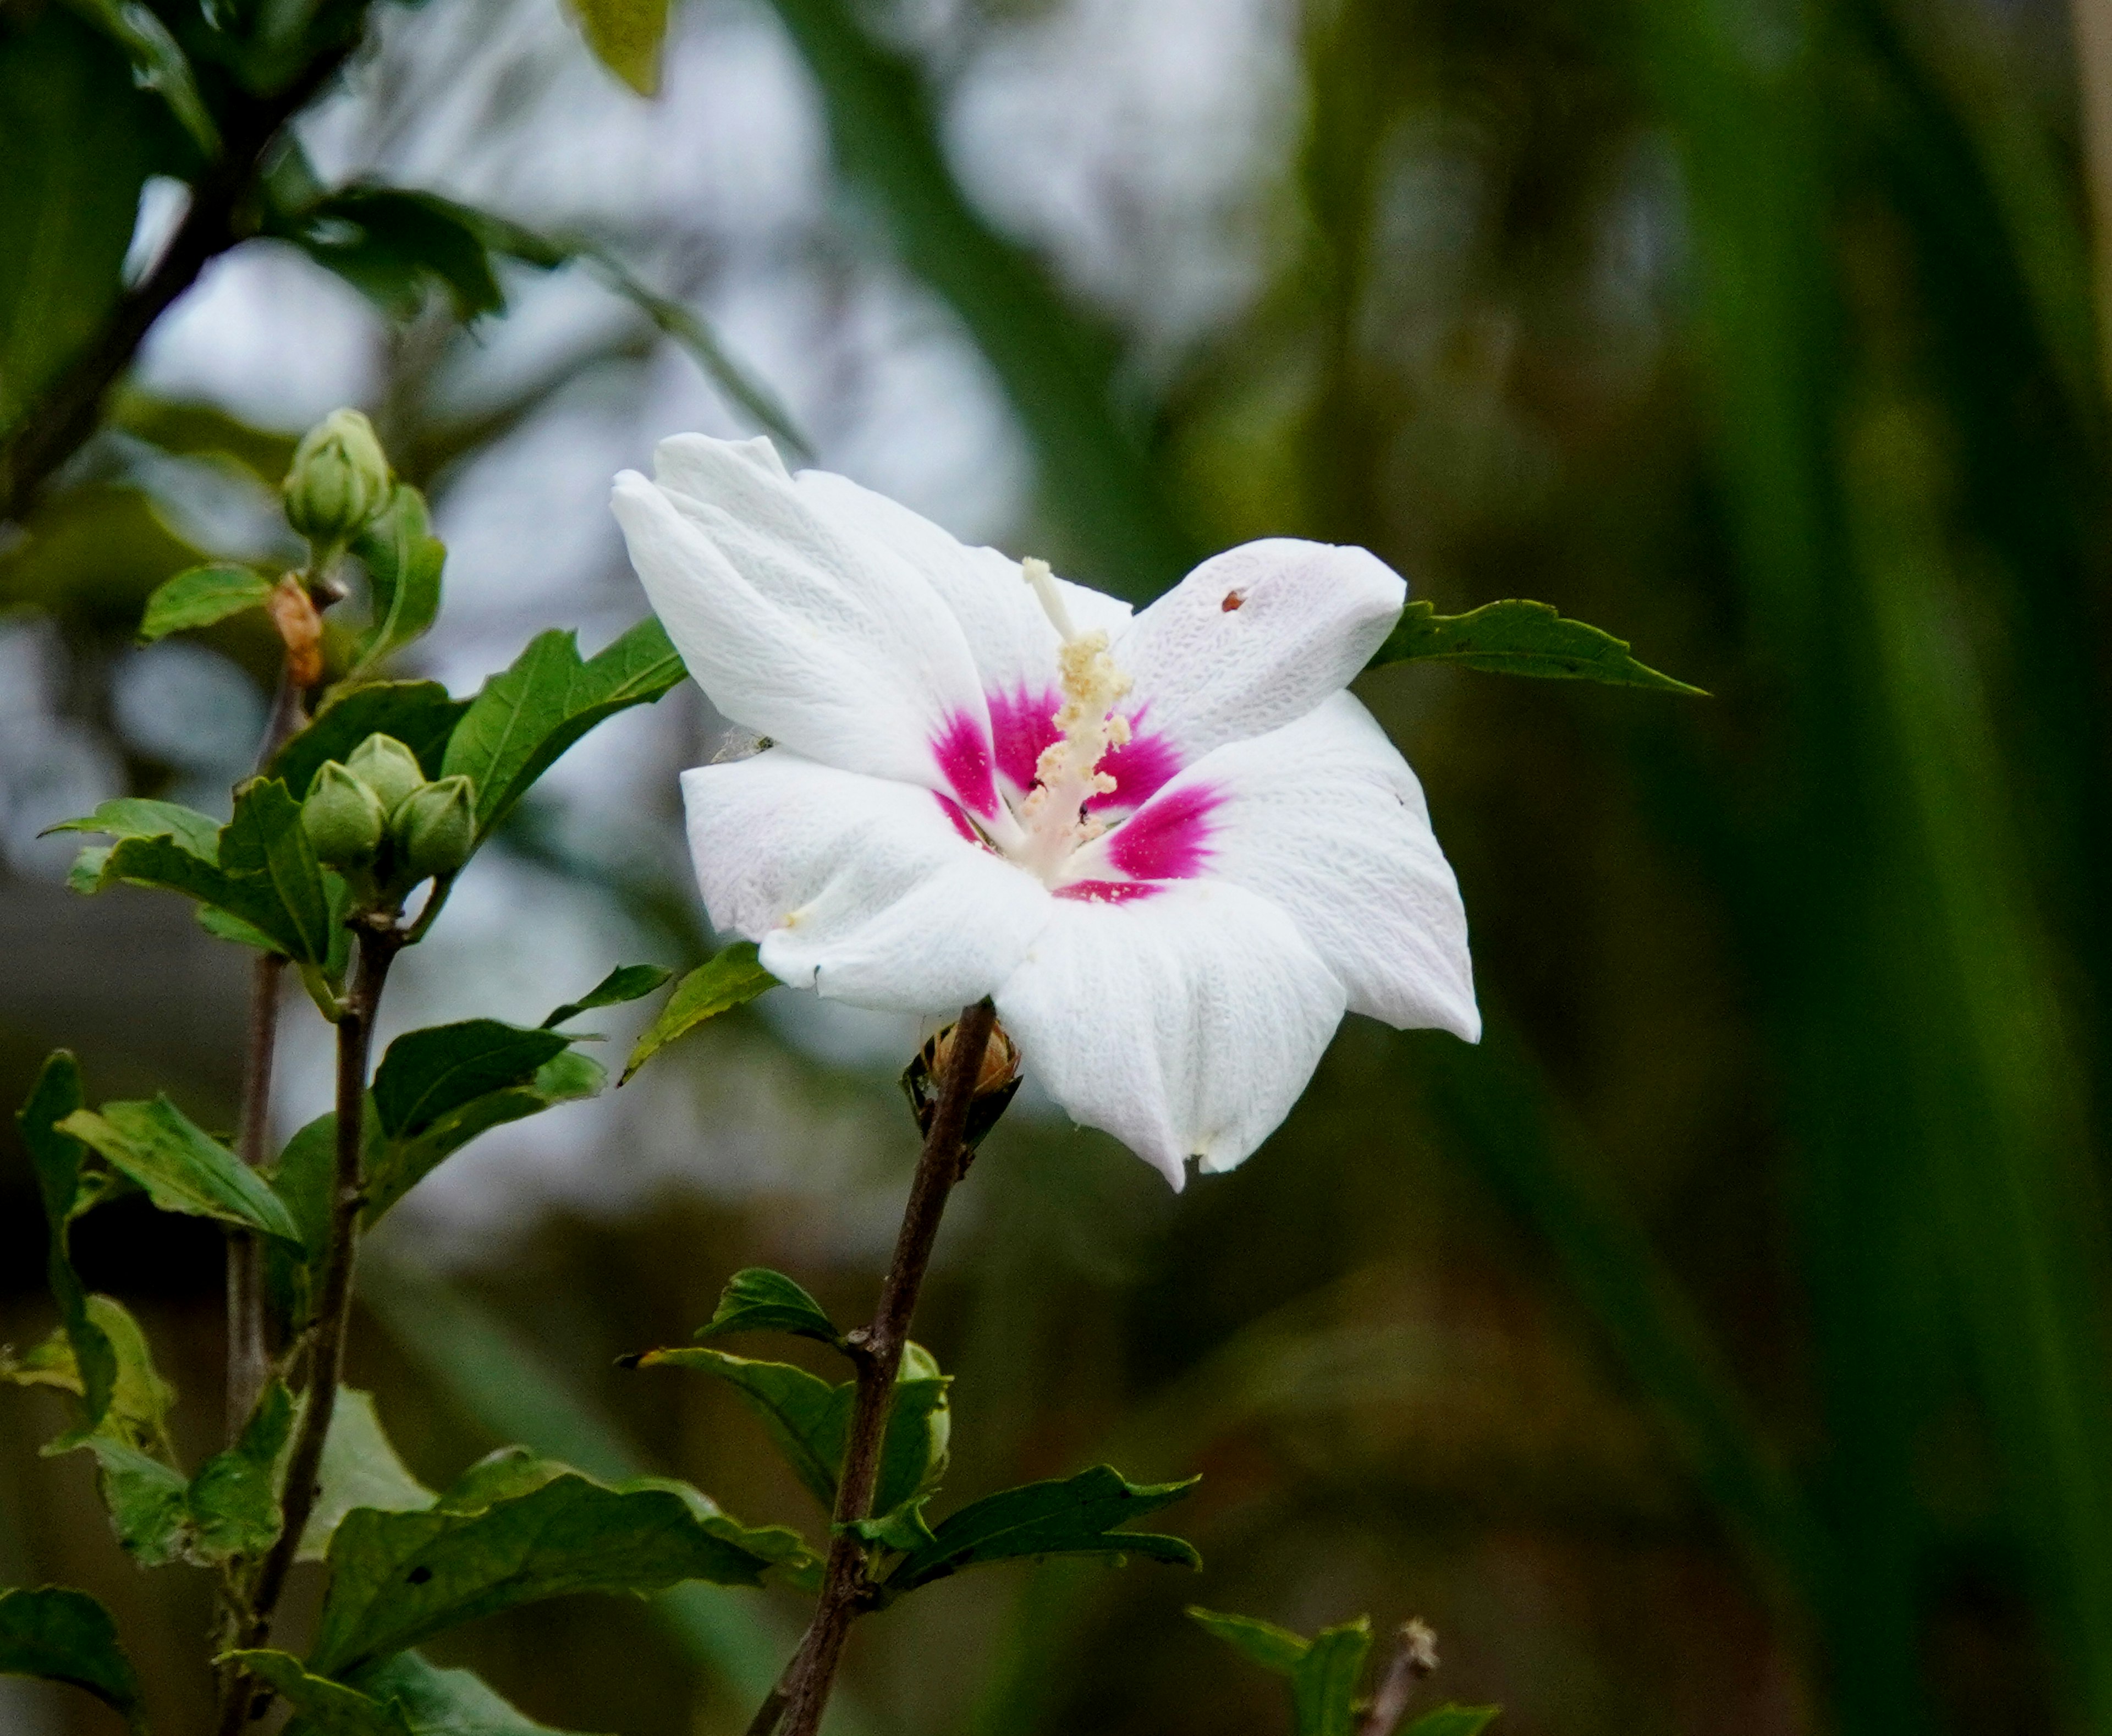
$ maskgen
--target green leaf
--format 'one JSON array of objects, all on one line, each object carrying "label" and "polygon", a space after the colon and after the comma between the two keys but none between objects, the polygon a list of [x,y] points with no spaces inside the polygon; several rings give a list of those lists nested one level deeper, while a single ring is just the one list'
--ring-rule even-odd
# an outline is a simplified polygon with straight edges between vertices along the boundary
[{"label": "green leaf", "polygon": [[[55,7],[0,33],[0,139],[6,139],[6,172],[0,179],[0,435],[17,429],[29,408],[98,333],[122,292],[121,269],[134,229],[141,189],[148,175],[164,167],[162,145],[169,125],[159,103],[136,90],[127,55],[71,12]],[[0,519],[17,516],[7,444],[0,441]]]},{"label": "green leaf", "polygon": [[300,1729],[312,1736],[416,1736],[397,1705],[377,1700],[355,1688],[307,1672],[291,1655],[272,1650],[249,1650],[229,1652],[215,1661],[238,1663],[284,1698],[295,1712]]},{"label": "green leaf", "polygon": [[569,1039],[558,1032],[518,1027],[489,1019],[476,1019],[406,1032],[391,1043],[374,1076],[372,1094],[382,1131],[390,1139],[405,1139],[430,1128],[443,1117],[489,1093],[530,1082],[540,1066],[569,1048]]},{"label": "green leaf", "polygon": [[465,324],[505,308],[505,298],[482,241],[460,219],[451,203],[437,196],[385,186],[357,184],[306,203],[296,211],[275,210],[268,226],[364,294],[389,318],[406,323],[421,312],[430,291],[436,287],[446,293],[456,318]]},{"label": "green leaf", "polygon": [[825,1510],[833,1510],[850,1406],[844,1395],[854,1393],[854,1383],[836,1386],[791,1365],[744,1358],[708,1348],[683,1346],[648,1351],[637,1360],[637,1367],[672,1366],[700,1370],[731,1384],[761,1420],[781,1457]]},{"label": "green leaf", "polygon": [[695,1335],[699,1340],[753,1331],[773,1331],[806,1337],[840,1351],[844,1348],[843,1337],[813,1297],[791,1278],[769,1269],[751,1268],[737,1272],[726,1283],[712,1319]]},{"label": "green leaf", "polygon": [[1501,1713],[1499,1706],[1466,1706],[1449,1703],[1425,1713],[1405,1727],[1403,1736],[1477,1736]]},{"label": "green leaf", "polygon": [[508,669],[487,681],[449,740],[444,764],[444,775],[467,774],[476,784],[478,839],[486,837],[545,770],[597,723],[632,705],[655,701],[685,678],[684,667],[658,620],[649,617],[590,659],[581,661],[572,631],[552,629],[533,640]]},{"label": "green leaf", "polygon": [[653,991],[671,978],[675,973],[665,967],[656,965],[632,965],[617,968],[582,999],[562,1005],[550,1013],[542,1023],[542,1028],[553,1028],[587,1010],[634,1001]]},{"label": "green leaf", "polygon": [[525,1082],[480,1095],[442,1114],[413,1137],[394,1138],[378,1135],[370,1141],[366,1162],[366,1199],[362,1221],[370,1226],[439,1163],[485,1131],[565,1103],[589,1099],[598,1095],[607,1082],[606,1070],[591,1058],[568,1050],[541,1064]]},{"label": "green leaf", "polygon": [[331,962],[338,926],[335,901],[299,818],[299,806],[277,779],[259,778],[247,783],[238,794],[233,819],[218,833],[215,859],[194,853],[171,836],[122,837],[104,859],[96,889],[116,881],[164,887],[218,908],[267,937],[273,946],[297,962],[321,970]]},{"label": "green leaf", "polygon": [[1290,1679],[1296,1736],[1355,1736],[1358,1718],[1354,1706],[1372,1639],[1368,1620],[1360,1617],[1351,1622],[1321,1631],[1299,1662]]},{"label": "green leaf", "polygon": [[1367,664],[1367,669],[1407,660],[1435,661],[1491,672],[1591,681],[1698,695],[1704,692],[1636,661],[1627,643],[1585,623],[1564,617],[1551,605],[1519,599],[1492,602],[1460,616],[1440,617],[1428,601],[1408,604],[1398,624]]},{"label": "green leaf", "polygon": [[371,1394],[352,1387],[339,1387],[319,1470],[320,1492],[302,1535],[298,1559],[319,1561],[325,1557],[331,1538],[346,1515],[357,1508],[392,1512],[426,1510],[439,1498],[405,1467],[383,1431]]},{"label": "green leaf", "polygon": [[[352,681],[429,631],[439,613],[445,546],[431,534],[429,510],[424,498],[416,489],[399,483],[385,508],[360,534],[351,547],[368,570],[375,620],[345,680]],[[418,744],[406,741],[416,752]]]},{"label": "green leaf", "polygon": [[278,1459],[287,1444],[294,1417],[294,1405],[282,1382],[269,1380],[237,1442],[205,1461],[191,1481],[186,1497],[191,1529],[190,1553],[194,1560],[215,1564],[237,1557],[260,1556],[277,1538],[281,1524],[275,1477]]},{"label": "green leaf", "polygon": [[317,772],[329,760],[344,761],[371,734],[389,735],[412,750],[429,777],[439,777],[448,738],[469,704],[453,699],[441,683],[423,681],[381,682],[335,690],[307,725],[288,740],[271,761],[268,775],[283,781],[298,797],[304,797]]},{"label": "green leaf", "polygon": [[84,1097],[77,1061],[63,1049],[48,1056],[16,1123],[34,1169],[48,1225],[47,1282],[61,1309],[61,1327],[73,1350],[83,1401],[84,1428],[93,1429],[107,1412],[120,1374],[116,1353],[107,1334],[90,1316],[86,1293],[71,1262],[70,1223],[81,1202],[81,1168],[89,1150],[81,1141],[58,1130],[58,1123],[84,1107]]},{"label": "green leaf", "polygon": [[139,644],[154,642],[174,632],[202,627],[252,608],[262,607],[274,589],[274,581],[246,567],[216,563],[193,567],[164,582],[149,595],[137,635]]},{"label": "green leaf", "polygon": [[76,1348],[66,1324],[23,1358],[16,1360],[0,1351],[0,1377],[17,1386],[48,1386],[71,1392],[84,1399],[84,1421],[56,1443],[63,1451],[94,1432],[145,1451],[168,1451],[167,1419],[176,1402],[175,1391],[155,1369],[146,1337],[135,1319],[119,1302],[107,1296],[91,1294],[84,1298],[84,1315],[93,1342],[108,1349],[113,1370],[109,1387],[93,1415],[88,1415],[88,1395]]},{"label": "green leaf", "polygon": [[78,1440],[63,1439],[46,1451],[79,1448],[91,1451],[98,1463],[99,1492],[121,1547],[143,1569],[162,1565],[182,1557],[186,1548],[189,1520],[188,1482],[182,1474],[157,1458],[104,1433]]},{"label": "green leaf", "polygon": [[699,1023],[757,997],[778,985],[778,981],[759,964],[756,944],[743,941],[728,946],[683,978],[656,1019],[635,1045],[618,1085],[626,1082],[656,1052]]},{"label": "green leaf", "polygon": [[429,1511],[385,1513],[361,1508],[344,1516],[329,1548],[330,1578],[309,1668],[335,1676],[465,1622],[537,1599],[590,1591],[644,1596],[688,1579],[756,1586],[767,1567],[800,1551],[789,1533],[749,1532],[727,1520],[695,1492],[650,1479],[610,1488],[564,1467],[514,1453],[495,1474],[489,1462],[472,1469]]},{"label": "green leaf", "polygon": [[86,1690],[124,1716],[135,1731],[144,1731],[139,1681],[106,1606],[88,1593],[66,1588],[0,1590],[0,1674],[27,1676],[66,1683]]},{"label": "green leaf", "polygon": [[1227,1643],[1262,1667],[1284,1676],[1293,1675],[1309,1650],[1311,1643],[1297,1634],[1257,1618],[1214,1611],[1199,1606],[1189,1606],[1185,1613],[1214,1637]]},{"label": "green leaf", "polygon": [[354,1673],[352,1684],[374,1700],[394,1705],[409,1726],[413,1736],[567,1736],[524,1715],[468,1670],[437,1668],[415,1652],[404,1652]]},{"label": "green leaf", "polygon": [[58,1123],[59,1129],[80,1140],[143,1187],[159,1210],[215,1219],[298,1243],[299,1231],[282,1203],[265,1182],[161,1096],[152,1101],[110,1102],[98,1112],[75,1109]]},{"label": "green leaf", "polygon": [[1186,1495],[1197,1479],[1156,1485],[1133,1485],[1109,1467],[1099,1465],[1067,1479],[1027,1484],[984,1498],[949,1516],[935,1529],[935,1542],[905,1558],[888,1577],[882,1589],[893,1597],[972,1565],[1018,1557],[1074,1554],[1146,1556],[1159,1561],[1199,1569],[1200,1559],[1190,1544],[1168,1536],[1117,1531],[1114,1528],[1159,1510]]},{"label": "green leaf", "polygon": [[[825,1511],[832,1512],[857,1396],[855,1381],[834,1385],[791,1365],[744,1358],[704,1347],[682,1346],[648,1351],[635,1360],[635,1367],[671,1366],[699,1370],[731,1384],[759,1418],[782,1457]],[[947,1392],[950,1383],[919,1346],[904,1357],[885,1438],[872,1503],[875,1517],[883,1518],[930,1490],[945,1468],[949,1430]]]},{"label": "green leaf", "polygon": [[176,804],[147,799],[126,797],[105,801],[89,815],[64,821],[47,828],[47,834],[63,832],[100,832],[118,839],[170,837],[190,853],[209,863],[217,863],[221,822],[208,815]]},{"label": "green leaf", "polygon": [[668,0],[570,0],[570,7],[578,19],[585,39],[596,58],[639,94],[649,97],[657,93],[659,84],[661,53],[667,25]]},{"label": "green leaf", "polygon": [[912,1553],[935,1541],[934,1534],[922,1511],[930,1497],[920,1497],[882,1513],[878,1517],[836,1526],[835,1529],[847,1532],[877,1547],[904,1554]]},{"label": "green leaf", "polygon": [[222,148],[218,130],[199,93],[188,57],[168,27],[140,0],[71,0],[75,11],[127,52],[131,61],[135,84],[157,93],[205,160],[218,158]]}]

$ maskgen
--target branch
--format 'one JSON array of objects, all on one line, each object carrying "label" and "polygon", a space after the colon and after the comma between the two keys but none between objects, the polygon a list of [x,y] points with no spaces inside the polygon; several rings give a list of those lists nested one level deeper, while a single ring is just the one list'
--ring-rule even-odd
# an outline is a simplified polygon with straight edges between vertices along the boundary
[{"label": "branch", "polygon": [[847,1335],[858,1368],[856,1400],[839,1488],[835,1529],[817,1611],[785,1677],[751,1724],[749,1736],[768,1736],[783,1716],[786,1736],[816,1736],[852,1623],[867,1605],[871,1591],[865,1573],[865,1545],[844,1527],[869,1516],[885,1433],[908,1329],[948,1197],[962,1173],[968,1109],[996,1017],[988,1000],[963,1009],[955,1030],[938,1101],[919,1159],[892,1260],[872,1325]]},{"label": "branch", "polygon": [[358,30],[320,54],[284,88],[266,97],[237,96],[219,119],[225,149],[194,185],[189,211],[148,277],[121,296],[93,343],[66,369],[0,446],[0,523],[20,517],[34,491],[94,432],[107,392],[123,372],[154,322],[189,287],[210,261],[255,231],[254,214],[247,208],[257,176],[281,130],[342,66],[361,39]]},{"label": "branch", "polygon": [[[245,1627],[235,1649],[256,1649],[269,1638],[271,1619],[318,1494],[318,1475],[343,1374],[363,1197],[362,1168],[364,1105],[376,1015],[390,964],[405,941],[389,914],[356,927],[357,968],[337,1026],[336,1135],[330,1237],[319,1288],[306,1400],[285,1474],[281,1531],[262,1563],[253,1588]],[[221,1736],[235,1736],[257,1711],[238,1680],[222,1708]]]}]

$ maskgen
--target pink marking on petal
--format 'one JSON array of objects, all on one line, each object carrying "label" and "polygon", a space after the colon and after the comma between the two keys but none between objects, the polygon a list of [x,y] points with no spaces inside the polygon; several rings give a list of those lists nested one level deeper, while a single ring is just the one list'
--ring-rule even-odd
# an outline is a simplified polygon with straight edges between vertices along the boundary
[{"label": "pink marking on petal", "polygon": [[967,813],[958,803],[942,793],[934,791],[934,797],[955,829],[965,840],[981,847],[988,848],[986,841],[976,828]]},{"label": "pink marking on petal", "polygon": [[1158,884],[1147,882],[1119,882],[1090,878],[1054,887],[1052,896],[1084,902],[1121,903],[1147,897],[1162,889]]},{"label": "pink marking on petal", "polygon": [[1141,807],[1182,768],[1181,759],[1167,736],[1145,733],[1143,726],[1148,706],[1131,715],[1131,740],[1104,753],[1097,768],[1115,779],[1115,789],[1108,794],[1095,797],[1087,804],[1089,809]]},{"label": "pink marking on petal", "polygon": [[993,777],[990,736],[979,722],[964,712],[954,714],[932,744],[932,751],[940,771],[963,807],[985,818],[994,818],[999,807]]},{"label": "pink marking on petal", "polygon": [[1143,882],[1193,877],[1206,864],[1210,854],[1208,841],[1213,829],[1210,817],[1223,799],[1220,793],[1206,784],[1195,784],[1149,804],[1107,835],[1108,859],[1119,870]]},{"label": "pink marking on petal", "polygon": [[1036,690],[1022,686],[1006,693],[986,694],[997,770],[1022,796],[1035,787],[1036,764],[1042,752],[1059,738],[1054,719],[1062,703],[1059,694],[1051,686]]}]

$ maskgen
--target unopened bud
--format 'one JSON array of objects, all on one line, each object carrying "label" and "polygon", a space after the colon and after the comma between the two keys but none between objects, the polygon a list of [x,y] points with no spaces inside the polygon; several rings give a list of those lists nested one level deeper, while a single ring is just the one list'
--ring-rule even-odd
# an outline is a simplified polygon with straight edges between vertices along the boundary
[{"label": "unopened bud", "polygon": [[[1020,1055],[1002,1024],[994,1023],[972,1087],[963,1137],[961,1164],[963,1172],[978,1145],[1000,1119],[1019,1088],[1022,1072]],[[928,1135],[935,1114],[958,1026],[949,1025],[928,1041],[903,1074],[901,1082],[921,1131]]]},{"label": "unopened bud", "polygon": [[412,881],[453,874],[463,866],[471,854],[475,832],[473,787],[471,779],[457,775],[423,786],[407,798],[395,814],[393,823],[401,868]]},{"label": "unopened bud", "polygon": [[373,791],[342,764],[330,761],[322,767],[301,808],[301,822],[319,861],[338,868],[357,868],[372,861],[385,832],[385,813]]},{"label": "unopened bud", "polygon": [[397,739],[377,732],[363,740],[345,762],[346,769],[372,791],[379,801],[385,816],[393,817],[403,803],[426,781],[422,768],[412,750]]},{"label": "unopened bud", "polygon": [[348,540],[385,504],[393,485],[388,461],[367,418],[357,410],[340,408],[310,430],[300,441],[283,485],[287,519],[292,528],[318,545],[339,545]]}]

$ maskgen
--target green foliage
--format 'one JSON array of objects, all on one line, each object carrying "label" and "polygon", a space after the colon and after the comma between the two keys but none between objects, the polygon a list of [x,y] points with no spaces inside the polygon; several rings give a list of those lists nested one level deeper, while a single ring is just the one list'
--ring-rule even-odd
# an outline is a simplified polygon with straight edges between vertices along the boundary
[{"label": "green foliage", "polygon": [[[733,1386],[762,1422],[779,1453],[826,1512],[833,1512],[856,1399],[856,1382],[831,1384],[793,1365],[739,1357],[708,1348],[682,1346],[644,1353],[633,1365],[680,1367],[707,1373]],[[872,1502],[876,1523],[933,1490],[946,1469],[949,1442],[949,1378],[919,1346],[904,1355],[886,1428]]]},{"label": "green foliage", "polygon": [[933,1540],[903,1559],[884,1581],[883,1590],[891,1598],[969,1567],[1003,1560],[1058,1555],[1138,1556],[1199,1570],[1201,1560],[1191,1545],[1174,1537],[1117,1530],[1183,1497],[1198,1479],[1154,1485],[1132,1484],[1108,1465],[1099,1465],[1067,1479],[1026,1484],[985,1497],[949,1516],[935,1527]]},{"label": "green foliage", "polygon": [[543,1028],[556,1027],[585,1011],[635,1000],[654,991],[674,974],[668,968],[655,965],[631,965],[617,967],[580,1000],[562,1005],[549,1014],[542,1023]]},{"label": "green foliage", "polygon": [[[1372,1643],[1369,1621],[1364,1617],[1323,1630],[1311,1640],[1256,1618],[1222,1613],[1191,1605],[1186,1613],[1200,1626],[1263,1668],[1290,1679],[1297,1736],[1355,1736],[1360,1726],[1359,1688]],[[1497,1706],[1466,1707],[1449,1704],[1425,1713],[1403,1728],[1403,1736],[1477,1736],[1500,1714]]]},{"label": "green foliage", "polygon": [[106,1332],[93,1319],[87,1295],[71,1262],[70,1228],[72,1219],[84,1205],[83,1166],[89,1150],[81,1141],[58,1130],[58,1124],[85,1105],[78,1064],[71,1053],[61,1050],[48,1056],[16,1123],[34,1169],[48,1227],[47,1283],[61,1310],[62,1328],[75,1361],[85,1429],[98,1427],[109,1408],[119,1375],[118,1356]]},{"label": "green foliage", "polygon": [[19,1359],[0,1351],[0,1378],[18,1386],[42,1386],[66,1391],[84,1399],[82,1422],[59,1440],[60,1451],[97,1432],[139,1449],[169,1455],[167,1420],[176,1399],[175,1390],[156,1370],[144,1333],[130,1312],[112,1297],[93,1293],[85,1297],[84,1315],[93,1342],[107,1348],[114,1370],[107,1392],[92,1411],[76,1350],[64,1324],[41,1344]]},{"label": "green foliage", "polygon": [[407,1139],[435,1125],[442,1117],[487,1094],[529,1082],[542,1064],[567,1050],[570,1040],[560,1033],[510,1025],[496,1020],[477,1019],[409,1032],[392,1041],[373,1078],[373,1097],[381,1130],[391,1139]]},{"label": "green foliage", "polygon": [[469,704],[453,699],[441,684],[430,681],[377,682],[333,691],[305,727],[289,739],[272,759],[267,775],[283,782],[297,797],[305,795],[315,776],[327,761],[349,762],[361,745],[377,733],[402,742],[412,750],[426,776],[439,776],[448,740]]},{"label": "green foliage", "polygon": [[298,1660],[284,1652],[267,1649],[233,1652],[216,1661],[239,1665],[284,1697],[295,1713],[301,1729],[312,1736],[413,1736],[412,1729],[394,1703],[378,1701],[354,1688],[304,1670]]},{"label": "green foliage", "polygon": [[427,1511],[386,1513],[357,1509],[342,1520],[329,1548],[330,1580],[308,1667],[335,1676],[471,1620],[541,1598],[589,1591],[644,1596],[687,1579],[755,1586],[770,1565],[798,1555],[797,1540],[785,1532],[750,1531],[726,1519],[694,1492],[650,1479],[611,1487],[517,1449],[473,1466]]},{"label": "green foliage", "polygon": [[91,1453],[97,1462],[98,1489],[120,1547],[142,1568],[158,1567],[184,1557],[189,1524],[188,1482],[183,1474],[162,1460],[106,1433],[86,1436],[73,1444]]},{"label": "green foliage", "polygon": [[429,508],[419,490],[399,483],[382,509],[366,523],[350,545],[368,573],[373,620],[344,681],[353,683],[430,629],[439,610],[445,545],[431,535]]},{"label": "green foliage", "polygon": [[755,943],[743,941],[731,945],[684,977],[653,1023],[639,1039],[628,1059],[618,1085],[626,1082],[658,1051],[701,1023],[752,1000],[779,984],[777,980],[759,965]]},{"label": "green foliage", "polygon": [[271,593],[275,581],[249,567],[228,563],[214,563],[190,567],[161,585],[149,597],[136,637],[141,644],[151,643],[175,632],[203,627],[253,608],[261,608]]},{"label": "green foliage", "polygon": [[339,1387],[318,1474],[320,1491],[301,1538],[298,1560],[324,1560],[331,1538],[346,1515],[357,1508],[392,1512],[425,1510],[439,1498],[407,1469],[384,1433],[371,1394],[355,1388]]},{"label": "green foliage", "polygon": [[279,1459],[288,1442],[295,1410],[285,1386],[275,1378],[268,1381],[240,1437],[231,1447],[207,1460],[193,1478],[185,1497],[191,1527],[192,1558],[210,1563],[259,1555],[275,1540],[282,1526],[275,1475]]},{"label": "green foliage", "polygon": [[262,1178],[161,1096],[152,1101],[109,1102],[98,1112],[75,1109],[56,1125],[59,1130],[80,1140],[145,1190],[156,1206],[163,1210],[206,1217],[298,1243],[298,1230],[284,1205]]},{"label": "green foliage", "polygon": [[140,89],[157,91],[203,159],[210,162],[221,153],[220,133],[200,93],[188,57],[179,42],[155,13],[137,0],[71,0],[75,11],[126,52],[131,61],[134,82]]},{"label": "green foliage", "polygon": [[1400,622],[1372,657],[1368,668],[1411,659],[1438,662],[1486,672],[1550,678],[1576,679],[1691,695],[1703,692],[1636,661],[1627,642],[1581,622],[1564,617],[1550,605],[1518,599],[1491,603],[1459,616],[1438,616],[1430,602],[1409,603]]},{"label": "green foliage", "polygon": [[651,96],[658,91],[660,57],[667,25],[668,0],[570,0],[589,47],[600,62],[640,95]]},{"label": "green foliage", "polygon": [[735,1273],[725,1287],[712,1319],[695,1334],[700,1340],[751,1331],[772,1331],[806,1337],[840,1351],[844,1347],[843,1337],[815,1299],[794,1281],[780,1273],[764,1268],[749,1268]]},{"label": "green foliage", "polygon": [[[0,34],[0,153],[7,165],[0,185],[0,436],[9,433],[59,371],[92,342],[121,292],[121,268],[132,237],[142,185],[163,164],[163,121],[152,99],[137,90],[126,54],[71,11],[54,7]],[[0,503],[12,494],[0,447]]]},{"label": "green foliage", "polygon": [[144,1732],[139,1681],[107,1607],[86,1592],[60,1588],[0,1591],[0,1674],[29,1676],[70,1684],[86,1690],[125,1717],[135,1732]]},{"label": "green foliage", "polygon": [[475,787],[476,837],[485,838],[550,765],[599,722],[630,706],[655,701],[685,677],[682,663],[657,619],[649,617],[589,659],[580,659],[574,633],[554,629],[538,636],[506,671],[488,680],[448,740],[443,775],[469,777]]},{"label": "green foliage", "polygon": [[[171,818],[169,832],[154,836],[124,836],[97,861],[91,875],[77,873],[72,884],[91,893],[116,881],[162,887],[194,899],[249,927],[289,958],[317,972],[330,966],[337,944],[336,900],[300,821],[301,809],[276,778],[257,778],[244,785],[238,794],[233,818],[218,832],[212,853],[191,847],[196,835],[189,822]],[[90,821],[67,822],[72,829],[90,829]]]},{"label": "green foliage", "polygon": [[467,1669],[442,1670],[429,1663],[416,1651],[407,1651],[354,1673],[353,1684],[371,1699],[395,1707],[414,1736],[566,1736],[519,1713]]}]

